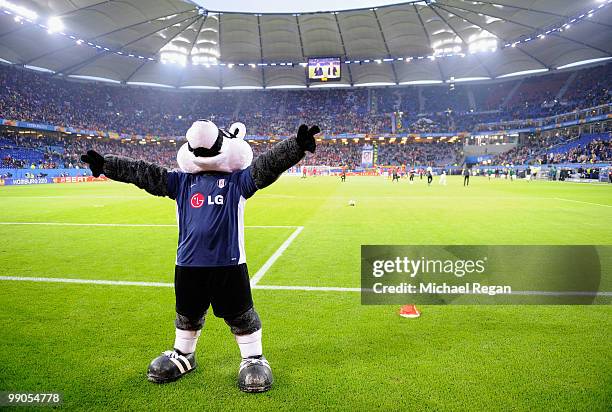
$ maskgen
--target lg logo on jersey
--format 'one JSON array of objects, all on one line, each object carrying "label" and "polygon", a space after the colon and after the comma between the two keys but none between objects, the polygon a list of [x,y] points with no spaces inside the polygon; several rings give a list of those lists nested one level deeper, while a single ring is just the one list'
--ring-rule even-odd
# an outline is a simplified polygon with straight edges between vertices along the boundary
[{"label": "lg logo on jersey", "polygon": [[209,205],[223,205],[224,199],[222,195],[217,195],[213,197],[212,195],[206,196],[198,192],[192,195],[190,202],[192,208],[199,208],[206,204]]}]

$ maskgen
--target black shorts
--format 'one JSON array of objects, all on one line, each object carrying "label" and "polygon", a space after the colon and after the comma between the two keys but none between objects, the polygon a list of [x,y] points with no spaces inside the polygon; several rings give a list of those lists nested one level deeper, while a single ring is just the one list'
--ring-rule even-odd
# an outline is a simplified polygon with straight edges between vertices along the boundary
[{"label": "black shorts", "polygon": [[201,319],[211,304],[214,315],[220,318],[233,318],[252,308],[253,304],[247,266],[245,263],[237,265],[216,267],[187,267],[175,266],[175,282],[176,312],[192,320]]}]

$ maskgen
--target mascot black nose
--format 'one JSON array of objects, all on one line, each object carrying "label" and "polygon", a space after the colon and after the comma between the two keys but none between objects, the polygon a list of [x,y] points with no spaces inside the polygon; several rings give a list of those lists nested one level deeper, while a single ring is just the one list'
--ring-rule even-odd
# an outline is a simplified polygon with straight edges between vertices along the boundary
[{"label": "mascot black nose", "polygon": [[222,146],[224,134],[222,132],[219,128],[219,132],[215,142],[211,148],[200,147],[196,148],[192,148],[188,141],[188,150],[193,153],[197,157],[213,157],[218,155]]}]

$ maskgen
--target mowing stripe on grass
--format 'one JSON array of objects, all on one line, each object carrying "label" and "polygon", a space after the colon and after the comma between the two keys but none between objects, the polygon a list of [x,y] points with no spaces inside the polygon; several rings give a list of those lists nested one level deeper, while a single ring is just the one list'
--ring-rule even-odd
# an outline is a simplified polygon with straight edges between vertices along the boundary
[{"label": "mowing stripe on grass", "polygon": [[261,279],[278,258],[280,257],[293,241],[301,232],[305,228],[302,226],[298,226],[295,230],[264,264],[255,274],[250,280],[251,286],[255,286]]},{"label": "mowing stripe on grass", "polygon": [[603,204],[590,202],[576,200],[560,198],[554,198],[552,199],[559,200],[569,202],[586,204],[605,207],[611,208],[612,206],[612,205]]},{"label": "mowing stripe on grass", "polygon": [[[176,228],[177,224],[133,224],[111,223],[81,223],[59,222],[0,222],[0,225],[33,225],[56,226],[82,226],[105,227],[172,227]],[[271,228],[269,229],[280,228],[298,228],[302,226],[264,225],[251,225],[244,228],[260,228],[264,229]]]},{"label": "mowing stripe on grass", "polygon": [[[62,278],[34,277],[0,276],[0,281],[21,281],[32,282],[55,283],[88,284],[119,286],[165,287],[173,287],[174,283],[154,282],[130,281],[98,280],[94,279]],[[261,290],[285,290],[302,291],[325,292],[361,292],[362,288],[335,287],[313,286],[295,286],[273,285],[253,285],[251,288]],[[591,292],[587,291],[512,291],[512,295],[560,296],[612,296],[612,291]]]}]

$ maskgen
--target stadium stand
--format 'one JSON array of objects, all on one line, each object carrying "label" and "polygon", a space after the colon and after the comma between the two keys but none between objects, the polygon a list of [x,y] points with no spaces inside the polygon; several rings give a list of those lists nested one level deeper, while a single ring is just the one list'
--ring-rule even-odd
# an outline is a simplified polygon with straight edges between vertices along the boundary
[{"label": "stadium stand", "polygon": [[47,137],[39,137],[34,134],[21,134],[14,132],[4,132],[0,142],[0,168],[30,168],[43,169],[64,168],[68,169],[85,167],[80,161],[80,156],[89,149],[93,149],[102,153],[110,153],[140,159],[147,159],[171,168],[176,167],[176,154],[177,148],[175,143],[166,141],[155,142],[142,144],[137,141],[123,141],[107,139],[92,138],[88,136],[75,137],[71,136],[55,138]]},{"label": "stadium stand", "polygon": [[[213,118],[219,124],[228,123],[239,116],[248,118],[249,134],[267,136],[283,135],[292,132],[300,122],[317,122],[326,134],[357,133],[392,133],[391,111],[403,112],[402,126],[397,130],[413,133],[481,130],[484,123],[543,117],[599,105],[610,101],[610,80],[612,76],[612,63],[603,66],[581,70],[563,96],[557,95],[569,72],[508,81],[502,83],[458,87],[452,90],[445,86],[357,89],[232,91],[197,92],[114,86],[89,82],[85,84],[52,77],[48,74],[19,69],[9,66],[0,67],[0,117],[11,120],[27,121],[143,135],[178,136],[194,121],[200,118]],[[500,106],[509,89],[514,91],[514,95],[505,107]],[[477,107],[469,107],[468,93],[473,93]]]},{"label": "stadium stand", "polygon": [[587,163],[608,162],[612,161],[612,150],[610,144],[610,133],[594,133],[570,137],[561,135],[548,138],[529,139],[519,146],[507,152],[500,154],[493,159],[492,163],[500,165],[518,165],[527,164],[531,162],[537,164],[580,163]]},{"label": "stadium stand", "polygon": [[587,134],[550,150],[546,153],[537,157],[538,161],[543,164],[574,163],[592,163],[612,161],[612,146],[609,134]]},{"label": "stadium stand", "polygon": [[[64,168],[68,169],[85,167],[79,160],[81,154],[91,148],[102,153],[113,153],[138,159],[152,161],[170,168],[176,167],[175,158],[178,145],[173,141],[132,141],[92,138],[88,136],[55,138],[24,137],[16,133],[4,133],[0,141],[0,168],[30,168],[43,169]],[[595,133],[576,137],[558,136],[528,139],[514,149],[493,157],[492,164],[503,165],[578,163],[612,162],[612,148],[610,140],[610,133]],[[462,163],[462,143],[426,142],[382,143],[378,145],[378,164],[389,166],[413,165],[445,167]],[[345,141],[324,141],[318,145],[316,153],[305,158],[301,165],[317,165],[342,166],[352,169],[361,166],[361,153],[363,142]],[[267,150],[274,142],[252,142],[253,153],[257,156]]]},{"label": "stadium stand", "polygon": [[[375,135],[394,133],[455,133],[459,131],[499,131],[586,118],[595,106],[607,104],[597,112],[609,115],[611,64],[591,68],[499,82],[451,87],[447,85],[304,90],[220,91],[171,91],[142,87],[132,87],[69,81],[46,74],[4,65],[0,67],[0,119],[113,131],[134,135],[158,136],[157,140],[116,139],[10,130],[5,128],[0,139],[0,166],[4,168],[82,168],[78,157],[88,148],[153,161],[174,168],[177,145],[173,138],[182,135],[192,122],[200,118],[210,118],[222,125],[238,120],[247,122],[249,136],[260,136],[266,140],[292,134],[300,123],[318,123],[326,136],[339,136],[338,140],[320,142],[316,154],[307,156],[301,164],[360,167],[363,139],[340,139],[343,134]],[[611,160],[609,134],[577,134],[573,133],[522,139],[518,147],[492,157],[493,164],[562,163],[580,163]],[[445,166],[462,163],[462,142],[446,143],[440,140],[405,140],[378,144],[378,164],[391,166],[410,165]],[[251,142],[256,156],[272,143],[259,140]]]}]

